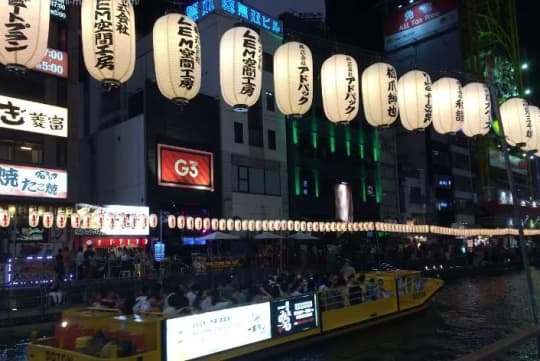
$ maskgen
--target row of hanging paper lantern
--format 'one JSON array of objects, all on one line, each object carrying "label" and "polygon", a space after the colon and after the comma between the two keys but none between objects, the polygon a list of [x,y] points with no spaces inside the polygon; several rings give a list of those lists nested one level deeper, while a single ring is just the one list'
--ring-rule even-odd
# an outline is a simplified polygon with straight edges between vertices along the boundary
[{"label": "row of hanging paper lantern", "polygon": [[[76,229],[80,228],[85,229],[116,229],[117,227],[124,228],[146,228],[149,224],[149,220],[154,228],[157,226],[157,220],[152,217],[148,217],[144,215],[127,217],[127,215],[122,215],[118,216],[113,214],[85,215],[81,217],[78,213],[74,213],[69,216],[64,213],[58,213],[55,218],[53,212],[45,212],[40,216],[37,211],[31,211],[28,215],[28,225],[33,228],[38,227],[41,219],[43,228],[52,228],[54,223],[57,228],[64,229],[68,224],[68,219],[72,228]],[[9,227],[12,218],[7,210],[0,210],[0,227]]]}]

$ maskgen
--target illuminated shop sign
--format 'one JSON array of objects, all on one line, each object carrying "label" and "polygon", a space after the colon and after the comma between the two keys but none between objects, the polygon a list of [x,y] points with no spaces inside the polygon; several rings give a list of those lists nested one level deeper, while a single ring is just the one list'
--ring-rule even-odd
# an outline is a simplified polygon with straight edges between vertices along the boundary
[{"label": "illuminated shop sign", "polygon": [[166,337],[165,356],[165,361],[181,361],[194,359],[261,341],[271,339],[270,308],[269,302],[261,303],[204,313],[200,314],[169,319],[165,321],[165,333]]},{"label": "illuminated shop sign", "polygon": [[297,297],[272,301],[271,306],[272,336],[274,337],[283,336],[287,336],[319,327],[318,326],[317,301],[315,294],[310,294]]},{"label": "illuminated shop sign", "polygon": [[101,206],[86,204],[76,204],[76,211],[82,219],[81,227],[75,230],[76,235],[103,236],[144,236],[149,235],[149,208],[144,206],[105,205]]},{"label": "illuminated shop sign", "polygon": [[18,165],[0,163],[0,195],[13,196],[43,198],[52,198],[63,199],[67,198],[67,172],[63,170],[51,169],[39,167],[20,166]]},{"label": "illuminated shop sign", "polygon": [[260,28],[274,33],[279,35],[283,35],[282,22],[240,1],[232,0],[199,0],[186,7],[186,15],[195,21],[199,20],[203,17],[215,11],[220,11],[237,17],[247,22]]},{"label": "illuminated shop sign", "polygon": [[214,187],[213,182],[213,154],[209,152],[160,144],[158,144],[158,185],[163,186],[189,188],[213,191]]},{"label": "illuminated shop sign", "polygon": [[0,128],[6,128],[16,130],[62,137],[67,137],[68,133],[68,119],[67,108],[49,105],[41,103],[0,95]]},{"label": "illuminated shop sign", "polygon": [[68,54],[62,51],[53,49],[48,49],[46,54],[41,61],[35,68],[35,70],[41,72],[52,75],[64,78],[68,78]]}]

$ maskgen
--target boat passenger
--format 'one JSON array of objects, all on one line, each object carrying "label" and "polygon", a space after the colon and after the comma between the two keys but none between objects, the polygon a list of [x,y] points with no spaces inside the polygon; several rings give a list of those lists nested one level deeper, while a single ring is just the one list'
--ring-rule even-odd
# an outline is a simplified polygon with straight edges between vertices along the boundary
[{"label": "boat passenger", "polygon": [[120,308],[121,310],[123,315],[131,315],[133,314],[133,310],[135,303],[135,298],[133,294],[129,294],[124,300]]},{"label": "boat passenger", "polygon": [[362,303],[362,289],[361,289],[359,281],[354,278],[355,277],[351,275],[347,284],[348,288],[348,295],[350,304],[353,305]]},{"label": "boat passenger", "polygon": [[153,294],[148,298],[148,302],[144,303],[141,308],[140,312],[142,313],[153,312],[161,312],[162,310],[161,305],[162,307],[162,299],[160,295],[158,294]]},{"label": "boat passenger", "polygon": [[51,306],[53,307],[62,303],[63,293],[60,287],[60,283],[58,278],[55,278],[53,281],[49,290],[48,296],[51,298]]},{"label": "boat passenger", "polygon": [[149,289],[147,286],[143,286],[142,289],[142,294],[136,298],[135,303],[133,307],[133,313],[135,314],[139,314],[143,305],[148,302],[148,295]]},{"label": "boat passenger", "polygon": [[101,299],[100,304],[101,302],[101,306],[108,308],[113,308],[117,306],[118,300],[118,296],[115,291],[112,290],[108,291],[108,292],[106,297]]},{"label": "boat passenger", "polygon": [[351,261],[350,259],[346,259],[345,258],[344,263],[340,271],[340,273],[342,276],[344,280],[348,280],[351,275],[354,276],[356,273],[356,271],[354,267],[352,266]]},{"label": "boat passenger", "polygon": [[378,289],[377,284],[376,284],[374,279],[372,278],[370,278],[366,287],[366,300],[375,300],[377,299]]},{"label": "boat passenger", "polygon": [[94,295],[92,305],[94,307],[102,307],[101,301],[103,297],[103,292],[100,290],[96,290],[94,293]]},{"label": "boat passenger", "polygon": [[379,278],[377,282],[377,298],[380,299],[390,298],[391,296],[391,292],[385,289],[384,286],[384,280],[381,278]]}]

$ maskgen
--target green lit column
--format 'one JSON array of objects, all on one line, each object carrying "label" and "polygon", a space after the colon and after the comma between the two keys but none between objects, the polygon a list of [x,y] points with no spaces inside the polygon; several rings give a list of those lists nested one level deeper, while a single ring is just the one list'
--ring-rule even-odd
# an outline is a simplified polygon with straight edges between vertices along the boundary
[{"label": "green lit column", "polygon": [[380,164],[380,142],[379,133],[377,129],[373,129],[373,159],[376,164],[375,184],[375,188],[376,204],[380,204],[382,200],[382,189],[381,185]]}]

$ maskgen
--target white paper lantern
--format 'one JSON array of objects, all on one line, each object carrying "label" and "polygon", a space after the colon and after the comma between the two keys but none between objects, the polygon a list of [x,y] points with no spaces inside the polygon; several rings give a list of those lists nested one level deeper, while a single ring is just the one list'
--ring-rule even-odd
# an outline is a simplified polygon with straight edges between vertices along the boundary
[{"label": "white paper lantern", "polygon": [[185,218],[186,222],[186,229],[189,230],[193,230],[194,228],[194,218],[189,216]]},{"label": "white paper lantern", "polygon": [[305,232],[307,229],[307,225],[305,221],[301,221],[300,224],[300,230],[301,232]]},{"label": "white paper lantern", "polygon": [[249,220],[248,223],[248,230],[251,232],[255,231],[255,220]]},{"label": "white paper lantern", "polygon": [[[267,227],[268,231],[272,232],[275,231],[275,222],[272,220],[271,220],[267,222]],[[264,224],[263,225],[264,227]]]},{"label": "white paper lantern", "polygon": [[241,231],[242,231],[242,221],[240,220],[235,220],[234,223],[234,230],[238,232]]},{"label": "white paper lantern", "polygon": [[105,219],[104,215],[100,213],[100,214],[95,215],[93,218],[94,225],[96,229],[101,230],[104,228],[104,223]]},{"label": "white paper lantern", "polygon": [[186,228],[186,217],[182,215],[181,215],[177,217],[176,222],[176,226],[177,228],[182,230]]},{"label": "white paper lantern", "polygon": [[218,231],[219,229],[219,219],[215,218],[212,218],[211,221],[211,227],[212,231]]},{"label": "white paper lantern", "polygon": [[402,126],[406,129],[412,131],[418,131],[423,130],[431,124],[432,120],[432,108],[433,104],[432,100],[431,81],[430,76],[425,72],[417,70],[412,70],[403,75],[398,81],[398,98],[399,112]]},{"label": "white paper lantern", "polygon": [[120,221],[120,228],[122,229],[127,228],[128,224],[128,218],[127,214],[123,213],[119,215]]},{"label": "white paper lantern", "polygon": [[528,137],[525,146],[522,147],[523,150],[528,152],[537,153],[540,149],[540,110],[537,106],[529,105],[529,109],[531,121],[531,127],[528,131],[532,132],[532,137]]},{"label": "white paper lantern", "polygon": [[206,230],[210,230],[211,228],[211,222],[210,217],[209,219],[208,217],[203,219],[203,229]]},{"label": "white paper lantern", "polygon": [[235,27],[225,32],[222,37],[220,43],[220,57],[219,61],[220,69],[220,79],[221,91],[224,101],[232,107],[235,111],[242,112],[246,112],[250,106],[254,105],[260,97],[262,78],[262,46],[259,35],[253,30],[246,27]]},{"label": "white paper lantern", "polygon": [[201,52],[200,35],[196,23],[185,15],[172,13],[159,18],[154,25],[153,32],[153,50],[156,79],[158,87],[163,96],[180,104],[186,104],[198,94],[201,86]]},{"label": "white paper lantern", "polygon": [[0,213],[0,227],[5,228],[9,227],[11,221],[11,217],[8,210],[1,210]]},{"label": "white paper lantern", "polygon": [[359,90],[358,67],[354,58],[350,56],[342,54],[336,54],[324,61],[321,70],[321,80],[323,107],[326,117],[332,122],[338,124],[346,124],[355,118],[358,112],[359,104]]},{"label": "white paper lantern", "polygon": [[234,231],[234,226],[235,220],[233,219],[227,219],[227,231]]},{"label": "white paper lantern", "polygon": [[225,219],[219,219],[219,231],[226,231],[227,229],[227,220]]},{"label": "white paper lantern", "polygon": [[35,211],[30,211],[29,214],[29,219],[28,221],[29,227],[34,228],[38,226],[39,224],[39,213]]},{"label": "white paper lantern", "polygon": [[43,227],[47,229],[49,229],[51,228],[53,224],[54,216],[52,212],[45,212],[43,215]]},{"label": "white paper lantern", "polygon": [[203,221],[201,217],[196,217],[194,220],[194,229],[198,231],[202,230],[203,226]]},{"label": "white paper lantern", "polygon": [[490,93],[488,87],[482,83],[475,82],[465,85],[462,89],[463,94],[464,116],[464,120],[462,130],[466,136],[471,137],[482,135],[486,135],[489,131],[491,127],[491,106]]},{"label": "white paper lantern", "polygon": [[286,220],[281,220],[280,223],[280,229],[283,231],[287,231],[288,229],[288,221]]},{"label": "white paper lantern", "polygon": [[313,94],[313,61],[311,52],[307,45],[297,42],[287,42],[279,47],[275,52],[273,60],[275,97],[278,108],[284,115],[292,117],[298,118],[310,110],[312,104]]},{"label": "white paper lantern", "polygon": [[307,232],[312,232],[313,230],[313,222],[307,222],[306,224],[306,228]]},{"label": "white paper lantern", "polygon": [[249,231],[249,221],[247,220],[242,220],[242,231]]},{"label": "white paper lantern", "polygon": [[82,217],[82,221],[81,228],[86,229],[90,229],[92,225],[91,226],[92,220],[92,216],[89,214],[87,214]]},{"label": "white paper lantern", "polygon": [[368,123],[375,127],[387,127],[394,123],[398,115],[397,90],[397,74],[395,68],[389,64],[380,62],[371,65],[364,70],[362,74],[362,92],[363,106],[365,117]]},{"label": "white paper lantern", "polygon": [[531,139],[533,135],[531,118],[529,108],[527,101],[521,98],[510,98],[503,103],[500,107],[500,115],[507,143],[512,146],[516,146],[523,147]]},{"label": "white paper lantern", "polygon": [[277,231],[278,232],[282,230],[282,225],[280,220],[275,220],[274,223],[274,227],[275,231]]},{"label": "white paper lantern", "polygon": [[462,128],[464,117],[463,100],[462,87],[460,81],[454,78],[447,77],[443,77],[434,82],[432,86],[432,91],[433,113],[432,119],[434,130],[441,134],[455,134],[458,130]]},{"label": "white paper lantern", "polygon": [[0,63],[6,66],[8,70],[19,72],[24,72],[28,69],[32,69],[38,65],[46,54],[49,34],[50,6],[50,0],[2,0],[0,3]]},{"label": "white paper lantern", "polygon": [[105,218],[105,226],[110,230],[114,230],[115,226],[115,216],[114,214],[110,214],[108,213]]},{"label": "white paper lantern", "polygon": [[157,214],[150,214],[149,219],[149,226],[152,228],[156,228],[158,225],[158,218]]},{"label": "white paper lantern", "polygon": [[262,231],[266,232],[267,231],[269,230],[268,227],[269,229],[268,224],[268,220],[263,220],[262,223]]},{"label": "white paper lantern", "polygon": [[136,34],[134,12],[131,0],[83,0],[81,7],[81,32],[84,62],[88,71],[92,77],[103,83],[105,87],[116,87],[125,82],[132,76],[135,67],[136,57]]},{"label": "white paper lantern", "polygon": [[319,232],[319,222],[313,222],[312,228],[313,230],[313,232]]},{"label": "white paper lantern", "polygon": [[146,229],[148,226],[148,216],[146,215],[140,215],[138,220],[138,224],[139,228],[144,229]]},{"label": "white paper lantern", "polygon": [[169,215],[167,219],[168,219],[168,227],[171,229],[176,228],[176,218],[173,214]]},{"label": "white paper lantern", "polygon": [[66,227],[67,219],[66,214],[64,213],[58,213],[56,219],[56,227],[59,229],[63,229]]},{"label": "white paper lantern", "polygon": [[255,231],[257,232],[261,232],[262,230],[262,221],[260,220],[256,220],[255,223]]},{"label": "white paper lantern", "polygon": [[70,220],[71,227],[74,229],[79,229],[81,226],[81,217],[76,213],[72,213]]}]

